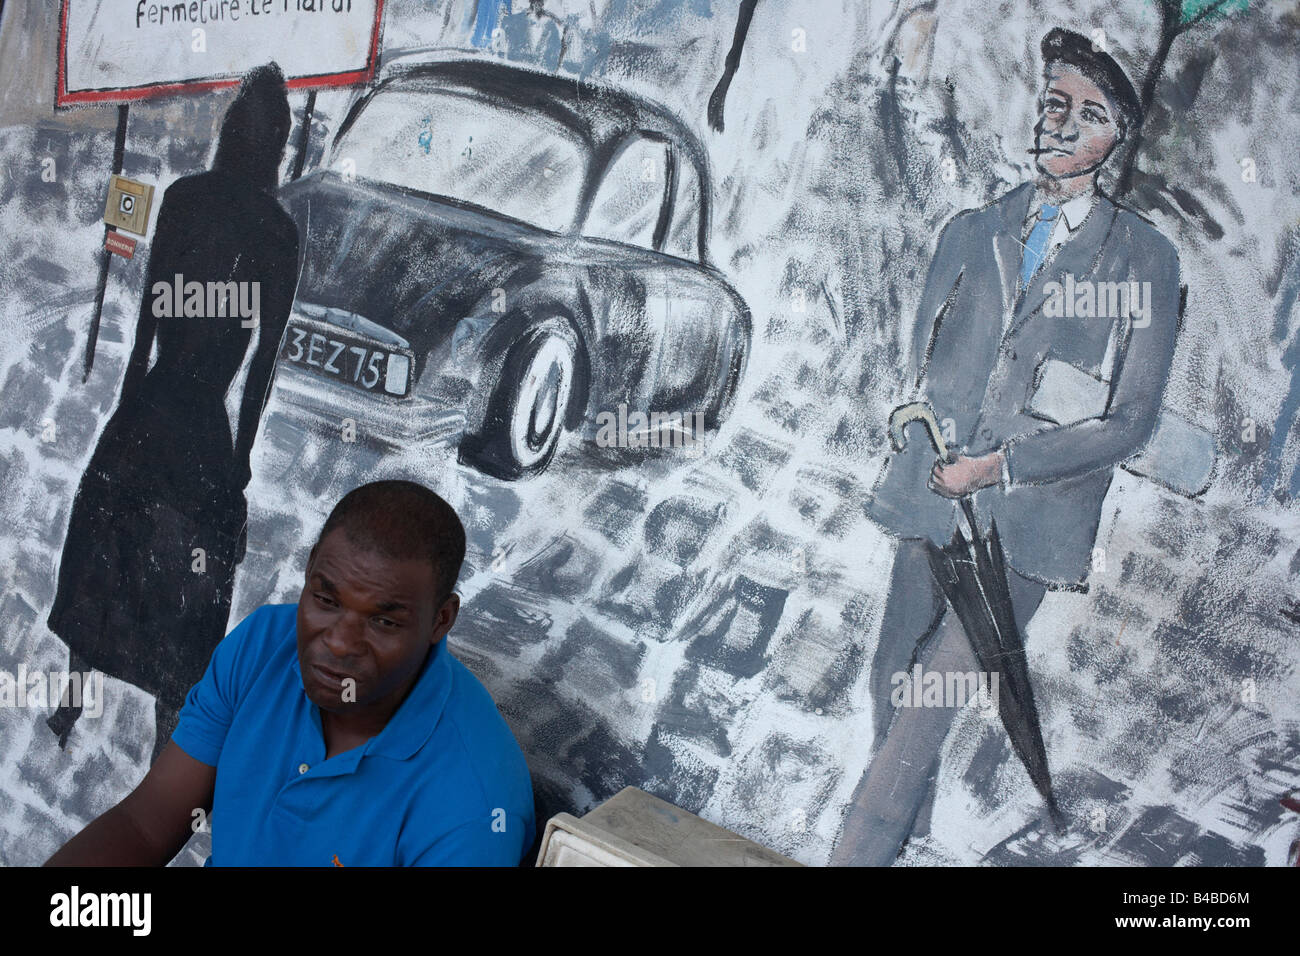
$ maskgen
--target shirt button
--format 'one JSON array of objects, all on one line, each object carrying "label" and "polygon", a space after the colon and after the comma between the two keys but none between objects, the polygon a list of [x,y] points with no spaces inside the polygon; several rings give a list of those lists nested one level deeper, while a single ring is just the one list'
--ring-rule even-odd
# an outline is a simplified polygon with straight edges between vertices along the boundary
[{"label": "shirt button", "polygon": [[988,428],[983,428],[981,431],[981,437],[986,440],[991,439],[991,430]]},{"label": "shirt button", "polygon": [[1009,357],[1011,361],[1015,361],[1018,357],[1014,349],[1010,353]]},{"label": "shirt button", "polygon": [[298,773],[302,774],[306,773],[309,769],[309,765],[306,763],[301,763],[298,768]]}]

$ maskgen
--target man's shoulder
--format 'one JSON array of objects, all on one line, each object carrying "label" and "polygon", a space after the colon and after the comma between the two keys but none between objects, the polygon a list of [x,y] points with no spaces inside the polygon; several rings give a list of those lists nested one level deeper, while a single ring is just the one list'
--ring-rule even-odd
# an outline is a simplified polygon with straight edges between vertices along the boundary
[{"label": "man's shoulder", "polygon": [[296,614],[298,605],[294,603],[261,605],[245,617],[238,627],[246,627],[251,632],[262,634],[282,634],[296,627]]},{"label": "man's shoulder", "polygon": [[445,714],[455,723],[457,731],[469,747],[472,758],[481,759],[485,770],[493,772],[510,772],[523,762],[519,745],[488,690],[472,671],[446,648],[452,683]]},{"label": "man's shoulder", "polygon": [[1150,255],[1161,259],[1177,261],[1178,257],[1177,247],[1153,222],[1131,207],[1104,195],[1103,200],[1112,204],[1115,211],[1115,228],[1125,240],[1134,247],[1145,251]]},{"label": "man's shoulder", "polygon": [[202,678],[188,693],[173,739],[189,755],[211,766],[217,766],[233,721],[250,700],[255,710],[279,698],[279,690],[289,671],[282,665],[296,650],[295,605],[264,605],[243,618],[214,648]]},{"label": "man's shoulder", "polygon": [[296,620],[297,604],[267,604],[259,607],[244,618],[224,639],[222,643],[226,652],[234,655],[245,666],[255,666],[273,656],[288,643],[296,643]]},{"label": "man's shoulder", "polygon": [[416,756],[408,799],[412,802],[406,817],[412,822],[403,837],[405,858],[463,865],[516,864],[536,834],[536,822],[531,777],[520,747],[485,687],[466,666],[448,652],[445,657],[450,688],[430,735]]},{"label": "man's shoulder", "polygon": [[1026,182],[1015,187],[983,205],[962,209],[952,216],[943,227],[945,232],[955,232],[969,230],[988,230],[995,229],[1014,211],[1028,206],[1029,196],[1035,185],[1031,182]]},{"label": "man's shoulder", "polygon": [[474,673],[445,648],[451,685],[435,736],[440,753],[435,755],[438,764],[451,759],[461,772],[473,777],[481,784],[483,797],[489,809],[503,806],[520,811],[531,808],[531,779],[521,748],[489,692]]},{"label": "man's shoulder", "polygon": [[1030,180],[1016,185],[988,203],[970,211],[976,213],[983,212],[991,214],[1000,214],[1012,209],[1023,207],[1027,213],[1036,187],[1034,181]]}]

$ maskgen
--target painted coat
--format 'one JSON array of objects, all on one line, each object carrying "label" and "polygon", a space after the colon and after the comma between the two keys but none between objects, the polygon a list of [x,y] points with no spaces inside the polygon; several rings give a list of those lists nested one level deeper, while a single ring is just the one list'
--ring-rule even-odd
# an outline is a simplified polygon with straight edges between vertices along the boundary
[{"label": "painted coat", "polygon": [[[1081,586],[1089,569],[1102,506],[1116,465],[1140,451],[1153,433],[1174,351],[1180,316],[1179,261],[1174,245],[1147,221],[1099,193],[1088,215],[1018,297],[1016,284],[1022,261],[1022,232],[1034,194],[1034,183],[1025,183],[985,207],[960,213],[943,228],[928,272],[913,339],[912,367],[920,398],[930,402],[940,422],[952,418],[957,447],[974,456],[1006,447],[1010,484],[980,490],[973,501],[982,524],[995,519],[1010,565],[1023,575],[1051,585]],[[887,464],[868,504],[868,514],[895,536],[948,542],[957,526],[958,505],[929,490],[926,481],[936,455],[918,432]],[[1105,407],[1078,421],[1060,423],[1033,416],[1029,407],[1044,361],[1061,360],[1111,382]],[[1058,316],[1059,287],[1132,281],[1149,290],[1150,315]]]}]

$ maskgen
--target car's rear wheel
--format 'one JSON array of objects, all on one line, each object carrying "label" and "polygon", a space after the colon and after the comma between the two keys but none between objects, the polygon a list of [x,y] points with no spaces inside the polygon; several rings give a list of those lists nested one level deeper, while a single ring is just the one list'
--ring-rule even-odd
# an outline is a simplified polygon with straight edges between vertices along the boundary
[{"label": "car's rear wheel", "polygon": [[574,391],[579,359],[577,338],[570,323],[562,317],[552,317],[528,327],[521,337],[509,347],[480,425],[474,434],[467,434],[461,444],[461,460],[497,477],[510,480],[542,472],[553,457],[565,429],[565,421]]}]

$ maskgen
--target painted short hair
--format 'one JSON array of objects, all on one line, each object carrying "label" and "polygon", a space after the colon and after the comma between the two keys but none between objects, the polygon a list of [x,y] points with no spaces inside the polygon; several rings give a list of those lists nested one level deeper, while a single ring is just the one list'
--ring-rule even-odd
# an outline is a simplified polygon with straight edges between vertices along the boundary
[{"label": "painted short hair", "polygon": [[347,493],[335,506],[322,527],[317,544],[334,530],[341,529],[353,545],[395,560],[426,559],[432,564],[440,604],[454,591],[466,553],[466,537],[463,525],[454,509],[435,492],[415,482],[400,480],[385,480],[365,484]]},{"label": "painted short hair", "polygon": [[1131,81],[1116,60],[1103,50],[1096,49],[1091,40],[1077,33],[1057,27],[1048,32],[1041,41],[1041,52],[1045,68],[1054,62],[1063,62],[1075,68],[1099,87],[1107,96],[1122,119],[1125,131],[1141,126],[1142,112],[1139,98]]}]

